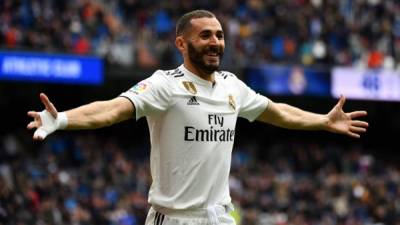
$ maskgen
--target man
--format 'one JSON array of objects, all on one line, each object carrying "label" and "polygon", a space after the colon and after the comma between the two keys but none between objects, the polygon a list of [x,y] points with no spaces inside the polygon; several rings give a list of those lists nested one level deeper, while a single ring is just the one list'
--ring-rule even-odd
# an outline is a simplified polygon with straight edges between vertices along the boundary
[{"label": "man", "polygon": [[108,126],[128,119],[146,117],[151,135],[151,172],[153,181],[149,194],[149,202],[151,206],[146,222],[147,225],[154,224],[176,225],[185,224],[236,224],[229,214],[232,209],[228,180],[237,117],[243,117],[251,121],[256,120],[288,129],[325,130],[358,138],[366,130],[368,123],[353,119],[367,114],[364,110],[347,113],[341,111],[345,101],[343,96],[328,114],[324,115],[304,111],[286,104],[276,103],[256,93],[229,72],[217,72],[224,52],[224,33],[220,23],[210,11],[196,10],[181,17],[177,24],[175,45],[183,55],[184,64],[173,70],[166,71],[158,70],[150,77],[112,100],[95,102],[64,112],[59,113],[44,93],[39,96],[46,109],[41,112],[31,111],[27,114],[35,119],[28,124],[28,129],[36,128],[33,138],[41,141],[49,134],[58,129],[91,129]]}]

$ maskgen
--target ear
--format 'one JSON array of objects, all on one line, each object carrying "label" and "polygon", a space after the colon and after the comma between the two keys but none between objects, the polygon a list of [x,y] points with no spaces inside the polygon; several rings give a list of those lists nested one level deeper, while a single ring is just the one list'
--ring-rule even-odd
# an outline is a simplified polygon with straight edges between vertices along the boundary
[{"label": "ear", "polygon": [[184,39],[183,36],[178,36],[177,38],[176,36],[175,44],[179,51],[183,54],[185,52],[186,48],[186,44]]}]

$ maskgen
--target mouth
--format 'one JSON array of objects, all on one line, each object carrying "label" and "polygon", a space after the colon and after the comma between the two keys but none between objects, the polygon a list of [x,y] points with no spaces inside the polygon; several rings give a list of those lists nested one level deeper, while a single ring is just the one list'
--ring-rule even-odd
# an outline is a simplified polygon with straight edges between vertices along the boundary
[{"label": "mouth", "polygon": [[207,48],[206,48],[204,52],[206,55],[211,56],[217,56],[221,55],[220,52],[221,54],[221,49],[220,51],[219,47],[215,46],[211,46]]},{"label": "mouth", "polygon": [[221,54],[217,51],[219,50],[212,50],[214,49],[207,51],[205,54],[206,57],[213,60],[219,60]]},{"label": "mouth", "polygon": [[207,54],[206,57],[208,58],[215,59],[219,59],[219,54]]}]

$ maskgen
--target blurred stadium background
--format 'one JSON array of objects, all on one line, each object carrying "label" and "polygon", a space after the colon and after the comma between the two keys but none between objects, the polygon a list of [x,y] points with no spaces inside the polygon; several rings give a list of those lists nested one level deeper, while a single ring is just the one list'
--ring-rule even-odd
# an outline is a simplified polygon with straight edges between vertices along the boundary
[{"label": "blurred stadium background", "polygon": [[289,131],[239,119],[231,172],[231,194],[237,210],[233,214],[240,225],[400,225],[400,172],[399,167],[400,93],[400,3],[396,0],[207,0],[201,1],[108,0],[0,0],[0,110],[2,119],[0,129],[0,224],[9,225],[84,225],[88,224],[127,225],[143,224],[147,209],[147,192],[151,181],[148,167],[149,143],[147,126],[145,120],[127,122],[95,131],[83,131],[57,132],[42,143],[32,142],[31,133],[24,128],[29,121],[26,111],[43,109],[38,97],[40,92],[46,92],[61,111],[92,101],[113,98],[159,68],[172,68],[182,63],[174,44],[174,26],[178,17],[190,10],[200,8],[212,10],[220,19],[226,31],[226,50],[223,68],[234,72],[256,90],[276,101],[282,101],[314,112],[325,113],[336,103],[339,93],[347,96],[346,110],[368,109],[369,132],[358,140],[322,132]]}]

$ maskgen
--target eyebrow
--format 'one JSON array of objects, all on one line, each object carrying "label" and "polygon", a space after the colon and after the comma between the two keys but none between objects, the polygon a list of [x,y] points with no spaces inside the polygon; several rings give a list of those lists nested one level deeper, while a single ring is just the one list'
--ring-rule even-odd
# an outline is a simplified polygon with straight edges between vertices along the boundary
[{"label": "eyebrow", "polygon": [[[207,33],[213,33],[213,31],[209,29],[204,30],[200,31],[199,35],[200,34]],[[216,33],[219,34],[224,34],[223,30],[217,30]]]}]

